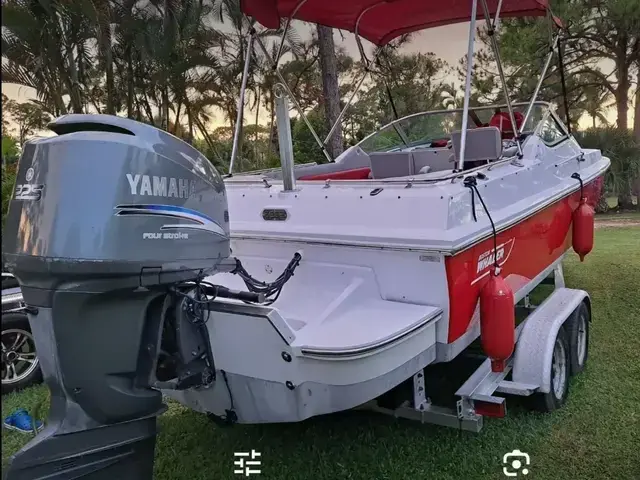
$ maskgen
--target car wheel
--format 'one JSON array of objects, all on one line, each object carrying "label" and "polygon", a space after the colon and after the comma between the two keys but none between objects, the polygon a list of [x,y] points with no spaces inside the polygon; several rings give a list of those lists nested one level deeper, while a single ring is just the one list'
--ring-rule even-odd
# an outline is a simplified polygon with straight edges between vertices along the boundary
[{"label": "car wheel", "polygon": [[34,342],[27,316],[22,313],[8,313],[2,315],[2,330],[1,335],[2,351],[1,374],[2,394],[16,391],[41,382],[42,376]]}]

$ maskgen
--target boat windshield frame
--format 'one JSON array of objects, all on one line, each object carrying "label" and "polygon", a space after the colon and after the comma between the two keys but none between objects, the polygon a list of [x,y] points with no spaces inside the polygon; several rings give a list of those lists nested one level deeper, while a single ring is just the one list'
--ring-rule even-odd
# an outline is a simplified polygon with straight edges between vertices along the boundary
[{"label": "boat windshield frame", "polygon": [[[394,120],[378,128],[373,132],[358,142],[355,146],[362,149],[365,153],[380,152],[387,152],[399,150],[403,150],[401,143],[404,143],[404,148],[412,148],[437,139],[444,139],[446,136],[439,136],[421,141],[415,141],[407,144],[406,141],[410,140],[411,135],[403,129],[403,124],[408,120],[421,117],[449,114],[458,114],[463,113],[463,108],[456,108],[454,109],[447,109],[433,110],[415,113]],[[399,142],[398,146],[385,150],[374,150],[363,148],[363,144],[384,131],[392,131],[396,132]],[[531,118],[531,114],[536,107],[541,107],[545,110],[539,115],[540,119],[533,126],[534,128],[528,129],[527,132],[533,132],[537,131],[539,123],[543,121],[547,110],[553,110],[554,108],[549,102],[543,101],[535,101],[528,115],[527,121]],[[485,105],[472,107],[468,108],[470,112],[505,110],[507,107],[506,103],[501,105]],[[514,110],[519,110],[518,106],[529,111],[530,104],[527,102],[517,102],[512,105]],[[565,131],[565,126],[561,123]],[[526,124],[523,122],[522,127]],[[477,125],[476,128],[482,125]]]},{"label": "boat windshield frame", "polygon": [[[476,22],[480,16],[485,18],[487,32],[495,58],[505,101],[511,125],[512,139],[516,146],[518,159],[522,159],[521,136],[510,97],[496,36],[498,30],[503,1],[500,0],[492,17],[486,0],[468,0],[471,4],[471,15],[469,31],[465,86],[464,105],[462,109],[461,142],[459,159],[455,171],[460,172],[465,170],[464,165],[469,116],[474,50],[476,35]],[[238,142],[242,130],[244,103],[244,94],[250,58],[254,55],[253,42],[257,45],[271,65],[274,72],[280,81],[279,85],[293,102],[300,117],[304,121],[322,152],[329,162],[335,161],[327,150],[328,143],[338,124],[356,96],[354,92],[330,129],[326,139],[322,142],[281,73],[278,66],[283,51],[283,47],[292,19],[297,11],[308,0],[299,0],[294,12],[287,20],[282,35],[276,58],[272,58],[254,26],[255,21],[249,20],[251,27],[247,49],[240,96],[238,102],[238,115],[234,137],[234,147]],[[521,125],[526,125],[551,62],[556,49],[561,60],[560,36],[564,28],[548,8],[547,14],[550,30],[550,46],[548,55],[532,97],[529,102]],[[374,70],[374,63],[365,54],[356,23],[355,36],[365,70],[363,77],[357,84],[357,90],[363,85],[365,77]],[[227,179],[233,176],[233,166],[239,150],[233,147]],[[411,117],[410,114],[387,125],[395,128],[398,122]],[[366,138],[370,138],[382,129],[378,129]],[[396,133],[402,137],[402,132],[396,128]],[[423,115],[428,112],[421,112],[413,115]],[[554,26],[558,28],[554,36]],[[567,90],[563,81],[563,91]],[[443,111],[455,112],[459,109]]]},{"label": "boat windshield frame", "polygon": [[[366,185],[366,186],[383,184],[388,185],[403,185],[407,187],[415,185],[427,185],[449,181],[453,182],[462,178],[461,173],[453,169],[450,174],[433,178],[414,178],[416,177],[380,179],[340,180],[340,184],[345,185]],[[563,135],[561,140],[551,144],[543,139],[544,143],[553,148],[571,138],[572,134],[557,113],[555,105],[544,101],[538,101],[534,104],[543,108],[540,117],[533,130],[527,130],[528,138],[532,136],[543,138],[543,128],[549,119],[553,120],[554,124],[560,129]],[[264,184],[268,186],[281,181],[264,175],[279,171],[280,167],[244,172],[236,176],[225,179],[226,183],[247,185],[254,184]],[[415,113],[395,120],[385,125],[366,137],[361,142],[350,148],[357,148],[360,144],[396,122],[423,115],[459,111],[463,109],[452,109]],[[464,171],[464,176],[472,175],[478,171],[495,168],[500,165],[514,162],[514,157],[503,157],[486,165],[481,165]],[[296,180],[305,184],[326,184],[328,180]],[[477,107],[478,109],[505,108],[505,104]],[[529,105],[525,102],[514,103],[514,108]],[[295,166],[308,166],[317,165],[316,162],[301,164]]]}]

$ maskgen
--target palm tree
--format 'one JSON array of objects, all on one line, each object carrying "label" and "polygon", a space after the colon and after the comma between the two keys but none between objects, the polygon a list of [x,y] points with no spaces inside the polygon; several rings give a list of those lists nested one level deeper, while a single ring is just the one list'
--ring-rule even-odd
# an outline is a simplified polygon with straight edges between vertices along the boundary
[{"label": "palm tree", "polygon": [[606,101],[610,94],[601,88],[593,87],[588,87],[583,90],[584,97],[582,102],[582,106],[585,112],[591,117],[593,129],[597,127],[597,121],[599,121],[602,125],[607,126],[609,125],[606,114],[610,106]]},{"label": "palm tree", "polygon": [[442,106],[446,109],[455,109],[462,108],[464,100],[464,92],[458,87],[452,83],[448,83],[450,84],[443,85],[441,94],[442,102]]},{"label": "palm tree", "polygon": [[17,0],[8,0],[2,4],[2,81],[30,87],[36,90],[37,96],[43,106],[54,115],[66,114],[67,110],[63,97],[65,93],[65,83],[60,74],[62,56],[59,45],[55,44],[47,37],[51,26],[51,20],[44,19],[38,5],[29,5]]}]

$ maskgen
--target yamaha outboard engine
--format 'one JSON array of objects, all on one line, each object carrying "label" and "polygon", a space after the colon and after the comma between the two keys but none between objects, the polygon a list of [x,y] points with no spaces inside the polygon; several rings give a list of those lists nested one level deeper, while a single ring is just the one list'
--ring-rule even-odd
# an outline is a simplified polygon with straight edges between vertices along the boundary
[{"label": "yamaha outboard engine", "polygon": [[[20,281],[44,377],[51,393],[50,415],[45,429],[11,459],[7,479],[152,479],[157,417],[165,409],[159,389],[205,386],[215,375],[209,343],[195,321],[180,341],[196,345],[202,352],[188,364],[179,365],[159,379],[163,330],[178,308],[196,310],[199,302],[180,303],[180,299],[192,295],[203,276],[231,270],[237,266],[230,256],[227,202],[223,180],[207,159],[189,145],[158,129],[126,119],[103,115],[68,115],[49,125],[58,136],[30,141],[24,147],[3,238],[8,268]],[[249,301],[258,297],[246,293]]]}]

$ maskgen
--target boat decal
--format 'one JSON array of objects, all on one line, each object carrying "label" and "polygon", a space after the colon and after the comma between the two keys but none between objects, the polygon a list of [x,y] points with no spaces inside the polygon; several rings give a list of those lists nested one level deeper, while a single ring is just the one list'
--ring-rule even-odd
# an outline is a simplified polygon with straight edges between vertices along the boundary
[{"label": "boat decal", "polygon": [[122,204],[115,207],[116,212],[115,216],[151,216],[171,218],[190,221],[194,223],[167,224],[162,226],[160,230],[198,230],[221,236],[226,238],[228,235],[225,231],[222,226],[206,215],[194,210],[183,207],[171,205],[145,204],[132,204],[126,205]]},{"label": "boat decal", "polygon": [[470,283],[473,285],[489,274],[491,270],[490,267],[494,265],[497,261],[498,265],[501,267],[507,262],[513,250],[515,242],[515,238],[513,238],[497,246],[494,253],[493,246],[490,250],[486,251],[479,255],[476,265],[476,273],[477,277]]}]

